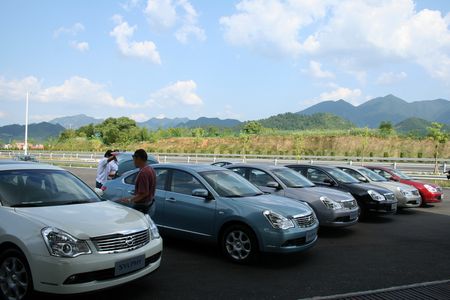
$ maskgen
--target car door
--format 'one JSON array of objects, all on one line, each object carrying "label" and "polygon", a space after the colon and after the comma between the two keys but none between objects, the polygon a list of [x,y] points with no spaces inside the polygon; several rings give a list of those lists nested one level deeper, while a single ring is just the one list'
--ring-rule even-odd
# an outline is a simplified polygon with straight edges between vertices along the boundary
[{"label": "car door", "polygon": [[[278,180],[271,175],[264,171],[259,169],[253,168],[249,168],[248,173],[248,180],[255,185],[264,192],[268,193],[275,194],[282,196],[285,194],[285,191],[282,189],[281,184]],[[267,184],[270,182],[275,182],[279,184],[281,186],[278,188],[268,187]]]},{"label": "car door", "polygon": [[[166,188],[169,169],[155,169],[156,177],[156,187],[154,203],[155,207],[155,212],[152,216],[152,218],[159,226],[159,222],[163,220],[164,216],[164,209],[166,194]],[[137,171],[123,179],[122,194],[122,198],[129,198],[135,195],[135,184],[137,176],[139,172]]]},{"label": "car door", "polygon": [[169,186],[165,199],[164,221],[163,225],[167,228],[191,234],[203,236],[209,236],[213,235],[214,223],[215,219],[216,203],[215,199],[206,199],[201,197],[191,196],[194,189],[207,189],[198,178],[187,172],[179,170],[172,170]]}]

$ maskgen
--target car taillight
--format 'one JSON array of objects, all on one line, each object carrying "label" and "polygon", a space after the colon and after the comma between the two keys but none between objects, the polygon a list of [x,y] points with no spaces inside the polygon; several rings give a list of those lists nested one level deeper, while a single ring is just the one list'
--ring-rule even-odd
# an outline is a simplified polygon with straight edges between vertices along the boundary
[{"label": "car taillight", "polygon": [[104,191],[108,188],[106,186],[102,186],[101,189],[103,191]]}]

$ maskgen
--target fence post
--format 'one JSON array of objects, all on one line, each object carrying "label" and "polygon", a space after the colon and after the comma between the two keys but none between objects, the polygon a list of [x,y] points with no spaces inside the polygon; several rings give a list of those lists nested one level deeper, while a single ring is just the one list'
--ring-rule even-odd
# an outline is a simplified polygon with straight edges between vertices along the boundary
[{"label": "fence post", "polygon": [[164,163],[167,163],[167,156],[164,156]]},{"label": "fence post", "polygon": [[274,166],[275,164],[276,166],[278,161],[277,158],[275,158],[274,162]]},{"label": "fence post", "polygon": [[190,156],[188,156],[187,158],[187,162],[189,165],[190,161]]},{"label": "fence post", "polygon": [[394,162],[393,164],[393,168],[396,169],[397,169],[397,162]]},{"label": "fence post", "polygon": [[447,171],[447,165],[445,161],[443,164],[443,173],[446,173]]},{"label": "fence post", "polygon": [[310,162],[311,166],[313,164],[313,160],[311,158]]},{"label": "fence post", "polygon": [[349,163],[350,166],[352,166],[352,160],[350,160]]}]

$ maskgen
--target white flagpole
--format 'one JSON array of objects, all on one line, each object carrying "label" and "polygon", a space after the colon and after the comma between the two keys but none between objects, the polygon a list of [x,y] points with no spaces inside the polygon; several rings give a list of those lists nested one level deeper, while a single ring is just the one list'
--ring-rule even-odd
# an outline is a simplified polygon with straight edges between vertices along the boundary
[{"label": "white flagpole", "polygon": [[26,108],[25,125],[25,137],[24,150],[24,154],[27,155],[28,155],[28,116],[29,98],[29,92],[27,92],[26,97]]}]

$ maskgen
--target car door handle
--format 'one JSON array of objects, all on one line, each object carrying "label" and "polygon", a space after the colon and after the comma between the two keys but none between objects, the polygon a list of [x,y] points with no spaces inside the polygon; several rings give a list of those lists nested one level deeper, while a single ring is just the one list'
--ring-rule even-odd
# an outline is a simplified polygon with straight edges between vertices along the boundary
[{"label": "car door handle", "polygon": [[172,197],[168,197],[170,198],[166,198],[165,200],[171,202],[176,202],[176,199]]}]

